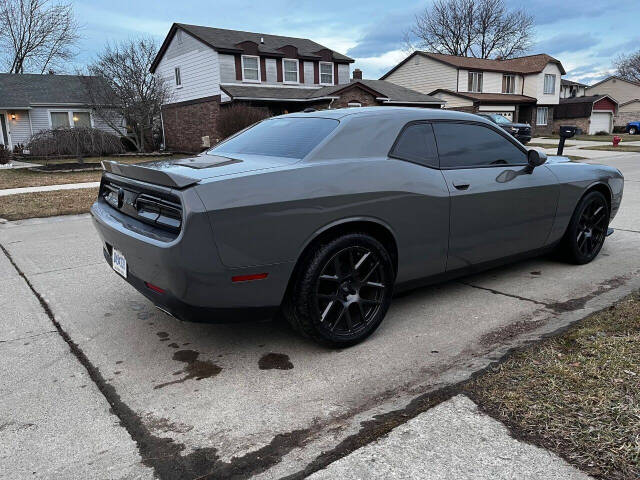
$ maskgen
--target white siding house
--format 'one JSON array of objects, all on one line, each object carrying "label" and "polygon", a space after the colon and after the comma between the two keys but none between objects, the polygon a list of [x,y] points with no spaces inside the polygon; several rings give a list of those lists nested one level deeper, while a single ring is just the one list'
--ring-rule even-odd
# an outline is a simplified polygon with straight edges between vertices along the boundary
[{"label": "white siding house", "polygon": [[561,76],[565,73],[561,63],[552,57],[543,54],[504,60],[481,59],[423,52],[415,52],[380,78],[430,95],[446,101],[446,108],[477,112],[497,113],[515,121],[531,123],[539,133],[552,128],[553,109],[559,102]]},{"label": "white siding house", "polygon": [[[83,77],[72,75],[0,74],[0,134],[0,144],[5,145],[12,149],[18,145],[26,145],[32,136],[40,131],[58,127],[94,127],[112,133],[117,133],[94,112],[90,104],[83,81],[96,81],[91,77]],[[118,119],[117,124],[123,126],[122,121]]]}]

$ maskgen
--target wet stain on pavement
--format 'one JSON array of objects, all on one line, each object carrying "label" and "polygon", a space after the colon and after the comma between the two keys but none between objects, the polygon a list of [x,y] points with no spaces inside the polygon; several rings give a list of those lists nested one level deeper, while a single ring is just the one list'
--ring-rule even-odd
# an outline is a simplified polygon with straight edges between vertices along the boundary
[{"label": "wet stain on pavement", "polygon": [[141,320],[144,320],[149,318],[150,316],[151,318],[151,313],[144,311],[137,313],[137,318]]},{"label": "wet stain on pavement", "polygon": [[168,338],[169,336],[170,335],[166,332],[162,331],[156,333],[158,337],[163,338]]},{"label": "wet stain on pavement", "polygon": [[121,360],[119,360],[114,363],[117,365],[119,365],[123,363],[123,361]]},{"label": "wet stain on pavement", "polygon": [[288,355],[279,353],[269,353],[262,356],[259,361],[259,369],[264,370],[276,369],[285,370],[293,369],[294,367],[289,358]]},{"label": "wet stain on pavement", "polygon": [[179,350],[174,353],[172,358],[177,361],[183,362],[187,364],[184,369],[179,372],[175,372],[174,375],[179,374],[185,374],[182,378],[154,386],[154,389],[162,388],[174,384],[181,383],[191,379],[200,380],[213,377],[219,374],[223,369],[210,361],[198,360],[199,352],[192,350]]},{"label": "wet stain on pavement", "polygon": [[179,348],[179,345],[176,343],[174,342],[167,345],[167,346],[171,348],[175,348],[175,349]]},{"label": "wet stain on pavement", "polygon": [[536,276],[540,276],[541,274],[541,272],[539,271],[534,271],[530,272],[531,275]]}]

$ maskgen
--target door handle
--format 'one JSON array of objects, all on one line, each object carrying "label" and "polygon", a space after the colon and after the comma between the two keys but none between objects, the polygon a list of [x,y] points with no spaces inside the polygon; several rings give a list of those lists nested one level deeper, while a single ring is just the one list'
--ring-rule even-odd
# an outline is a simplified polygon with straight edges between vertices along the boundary
[{"label": "door handle", "polygon": [[470,186],[470,184],[468,183],[459,183],[453,182],[453,185],[456,189],[461,190],[467,190]]}]

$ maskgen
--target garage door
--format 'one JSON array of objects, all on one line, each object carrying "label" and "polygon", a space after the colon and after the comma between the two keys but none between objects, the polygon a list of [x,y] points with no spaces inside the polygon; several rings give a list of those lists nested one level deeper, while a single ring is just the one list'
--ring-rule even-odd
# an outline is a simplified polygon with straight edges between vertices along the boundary
[{"label": "garage door", "polygon": [[482,111],[478,113],[487,114],[496,114],[501,115],[508,119],[508,120],[513,121],[513,112],[509,111]]},{"label": "garage door", "polygon": [[591,120],[589,130],[589,134],[594,134],[600,131],[604,131],[611,134],[611,113],[607,112],[593,112],[591,116]]}]

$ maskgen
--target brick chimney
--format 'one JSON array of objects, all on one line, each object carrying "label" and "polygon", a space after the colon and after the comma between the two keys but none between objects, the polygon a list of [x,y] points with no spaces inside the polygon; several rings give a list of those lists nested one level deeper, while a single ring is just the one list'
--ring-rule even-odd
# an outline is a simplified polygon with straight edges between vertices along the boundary
[{"label": "brick chimney", "polygon": [[362,72],[360,69],[356,68],[353,72],[353,79],[356,80],[361,80],[362,78]]}]

